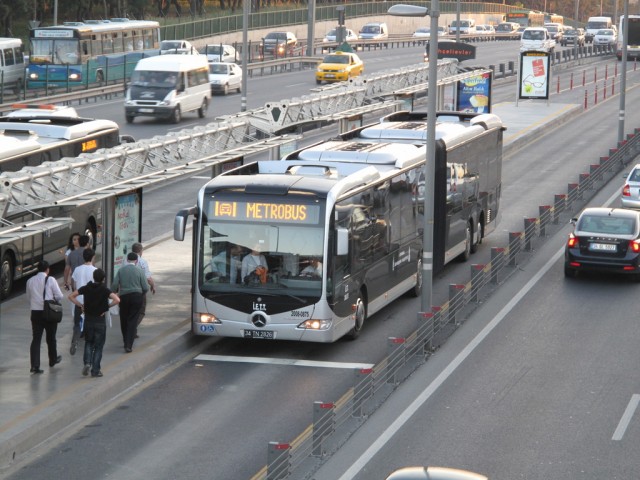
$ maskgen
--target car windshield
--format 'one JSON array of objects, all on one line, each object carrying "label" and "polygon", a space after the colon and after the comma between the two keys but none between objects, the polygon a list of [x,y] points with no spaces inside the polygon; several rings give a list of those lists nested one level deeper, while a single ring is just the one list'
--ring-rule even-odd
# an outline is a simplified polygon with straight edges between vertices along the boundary
[{"label": "car windshield", "polygon": [[223,64],[210,64],[210,66],[209,70],[211,74],[227,74],[228,72],[228,66]]},{"label": "car windshield", "polygon": [[165,50],[172,49],[176,49],[181,48],[181,42],[179,41],[162,41],[161,44],[161,49]]},{"label": "car windshield", "polygon": [[379,26],[371,25],[366,25],[362,27],[361,33],[368,33],[375,34],[379,33],[380,29],[380,27]]},{"label": "car windshield", "polygon": [[565,34],[565,35],[569,36],[573,36],[577,34],[576,30],[567,30]]},{"label": "car windshield", "polygon": [[223,48],[219,45],[215,45],[213,46],[208,46],[205,48],[205,52],[201,52],[203,53],[219,55],[221,53],[222,49]]},{"label": "car windshield", "polygon": [[613,35],[613,30],[601,30],[597,32],[597,35],[609,36]]},{"label": "car windshield", "polygon": [[271,32],[270,34],[269,32],[265,38],[267,40],[281,40],[279,41],[285,40],[285,42],[287,38],[286,33],[280,32]]},{"label": "car windshield", "polygon": [[336,29],[332,29],[325,35],[328,37],[332,37],[336,36]]},{"label": "car windshield", "polygon": [[629,235],[634,233],[636,229],[635,220],[632,218],[624,218],[613,216],[589,215],[587,214],[582,216],[578,225],[577,229],[583,232],[616,235]]},{"label": "car windshield", "polygon": [[323,63],[342,64],[349,64],[349,57],[345,55],[329,55],[324,58],[324,59]]}]

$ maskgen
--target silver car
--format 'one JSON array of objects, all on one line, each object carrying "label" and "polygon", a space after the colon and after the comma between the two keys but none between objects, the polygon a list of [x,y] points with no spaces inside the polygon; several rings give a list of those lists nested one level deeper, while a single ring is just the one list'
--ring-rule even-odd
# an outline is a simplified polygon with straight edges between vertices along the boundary
[{"label": "silver car", "polygon": [[621,194],[621,202],[623,207],[640,209],[640,164],[636,164],[635,166],[627,176]]}]

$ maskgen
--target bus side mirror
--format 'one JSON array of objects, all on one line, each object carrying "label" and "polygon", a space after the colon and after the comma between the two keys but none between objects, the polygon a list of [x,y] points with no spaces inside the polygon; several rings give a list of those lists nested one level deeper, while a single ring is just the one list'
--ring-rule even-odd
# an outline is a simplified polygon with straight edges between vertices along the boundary
[{"label": "bus side mirror", "polygon": [[343,228],[337,228],[337,248],[336,255],[347,255],[349,250],[348,245],[348,230]]},{"label": "bus side mirror", "polygon": [[181,209],[176,215],[174,222],[174,240],[179,241],[183,241],[184,239],[186,227],[186,221],[189,215],[197,213],[197,208],[196,206],[186,209]]}]

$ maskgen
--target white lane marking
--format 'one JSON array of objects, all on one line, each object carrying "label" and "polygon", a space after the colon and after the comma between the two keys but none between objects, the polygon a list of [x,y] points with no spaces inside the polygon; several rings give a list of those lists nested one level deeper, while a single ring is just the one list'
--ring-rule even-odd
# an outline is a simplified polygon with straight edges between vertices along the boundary
[{"label": "white lane marking", "polygon": [[195,360],[204,361],[211,361],[237,363],[254,363],[274,365],[300,366],[309,367],[329,368],[352,369],[366,369],[373,368],[374,364],[334,362],[313,361],[294,359],[285,359],[261,357],[247,357],[233,356],[211,355],[202,354],[195,357]]},{"label": "white lane marking", "polygon": [[[551,258],[500,311],[487,325],[422,392],[404,411],[400,413],[394,422],[390,425],[384,431],[351,466],[338,480],[352,480],[366,465],[404,425],[435,392],[489,334],[507,315],[564,254],[565,246],[563,245]],[[619,192],[615,192],[603,205],[608,206],[620,196]]]},{"label": "white lane marking", "polygon": [[633,394],[628,404],[612,437],[612,441],[618,441],[622,439],[640,401],[640,394]]}]

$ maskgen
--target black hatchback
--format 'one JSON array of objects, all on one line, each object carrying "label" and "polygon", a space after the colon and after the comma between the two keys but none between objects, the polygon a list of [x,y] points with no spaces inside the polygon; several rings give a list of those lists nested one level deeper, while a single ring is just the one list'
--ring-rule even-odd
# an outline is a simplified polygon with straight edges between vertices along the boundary
[{"label": "black hatchback", "polygon": [[616,208],[586,208],[579,217],[571,220],[574,228],[568,239],[565,250],[565,276],[574,277],[583,271],[596,271],[635,275],[635,280],[640,280],[640,212],[635,210]]}]

